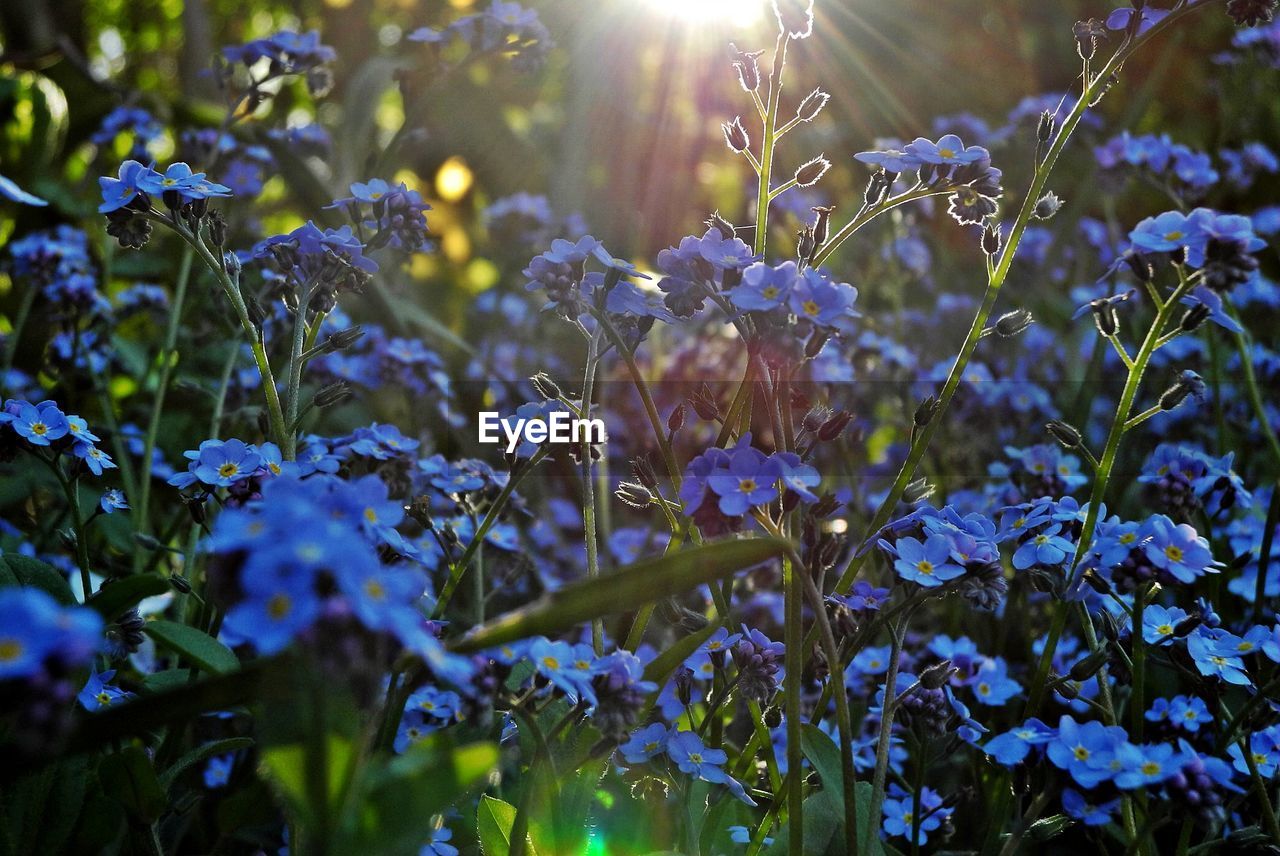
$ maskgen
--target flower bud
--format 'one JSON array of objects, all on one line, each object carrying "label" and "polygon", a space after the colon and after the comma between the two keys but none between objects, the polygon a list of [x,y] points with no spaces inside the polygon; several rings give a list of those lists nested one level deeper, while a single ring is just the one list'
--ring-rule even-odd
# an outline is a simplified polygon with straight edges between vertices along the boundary
[{"label": "flower bud", "polygon": [[1118,317],[1114,305],[1108,300],[1104,298],[1098,298],[1089,303],[1095,324],[1100,334],[1109,338],[1115,335],[1118,331]]},{"label": "flower bud", "polygon": [[638,482],[652,492],[656,492],[658,483],[656,474],[648,454],[643,454],[632,460],[632,471]]},{"label": "flower bud", "polygon": [[720,416],[719,407],[709,389],[704,384],[689,400],[695,411],[700,418],[710,421],[718,420]]},{"label": "flower bud", "polygon": [[1002,337],[1009,338],[1016,336],[1023,332],[1034,322],[1034,318],[1030,312],[1024,309],[1018,309],[1001,315],[994,324],[995,332]]},{"label": "flower bud", "polygon": [[1033,210],[1033,216],[1039,220],[1048,220],[1054,216],[1062,206],[1063,202],[1054,192],[1048,191],[1038,200]]},{"label": "flower bud", "polygon": [[624,503],[634,508],[643,509],[654,503],[654,495],[643,485],[627,482],[621,482],[615,492],[615,496]]},{"label": "flower bud", "polygon": [[1179,327],[1182,332],[1191,332],[1197,329],[1209,318],[1211,311],[1208,306],[1201,304],[1196,304],[1185,313],[1180,321]]},{"label": "flower bud", "polygon": [[758,91],[761,82],[758,59],[765,51],[746,52],[738,50],[735,44],[730,41],[729,48],[730,60],[738,74],[741,87],[748,93]]},{"label": "flower bud", "polygon": [[1062,420],[1052,420],[1045,425],[1046,430],[1054,440],[1067,449],[1076,449],[1082,445],[1082,437],[1078,429]]},{"label": "flower bud", "polygon": [[1108,581],[1102,576],[1092,569],[1089,569],[1084,572],[1083,577],[1084,582],[1090,586],[1095,592],[1101,595],[1107,595],[1113,591],[1112,587]]},{"label": "flower bud", "polygon": [[913,416],[913,423],[915,428],[922,428],[928,425],[938,410],[939,403],[935,396],[930,395],[919,404]]},{"label": "flower bud", "polygon": [[1055,687],[1056,693],[1066,700],[1069,701],[1075,700],[1079,694],[1079,686],[1073,682],[1062,683]]},{"label": "flower bud", "polygon": [[1198,400],[1203,399],[1206,389],[1206,385],[1203,379],[1195,372],[1187,370],[1182,372],[1178,380],[1160,396],[1158,404],[1162,411],[1170,411],[1181,405],[1189,396],[1193,396]]},{"label": "flower bud", "polygon": [[828,442],[833,440],[843,433],[852,420],[853,414],[845,409],[836,412],[823,423],[816,432],[818,440],[824,442]]},{"label": "flower bud", "polygon": [[796,117],[798,121],[807,122],[812,121],[824,108],[830,99],[830,95],[819,88],[816,88],[801,101],[797,108]]},{"label": "flower bud", "polygon": [[353,393],[346,381],[337,381],[323,387],[315,393],[312,400],[314,405],[319,408],[330,407],[344,402],[352,397]]},{"label": "flower bud", "polygon": [[1154,271],[1152,266],[1148,259],[1143,255],[1135,251],[1127,252],[1123,257],[1125,262],[1135,276],[1142,282],[1151,282],[1154,278]]},{"label": "flower bud", "polygon": [[548,401],[557,401],[562,398],[562,391],[546,372],[539,372],[530,378],[536,392],[543,398]]},{"label": "flower bud", "polygon": [[1000,250],[1002,242],[1002,236],[997,225],[993,224],[988,224],[984,228],[981,240],[981,246],[984,253],[989,256],[995,256]]},{"label": "flower bud", "polygon": [[831,166],[830,162],[821,155],[803,164],[796,170],[794,178],[799,187],[810,187],[818,182]]},{"label": "flower bud", "polygon": [[764,710],[762,718],[766,727],[770,729],[776,729],[782,725],[783,717],[781,709],[777,705],[772,705]]},{"label": "flower bud", "polygon": [[719,233],[722,239],[727,240],[733,239],[736,235],[736,229],[717,210],[704,221],[705,225],[709,228],[715,228]]},{"label": "flower bud", "polygon": [[816,254],[817,246],[812,225],[806,225],[797,231],[797,256],[802,264],[807,264],[812,257]]},{"label": "flower bud", "polygon": [[192,587],[189,581],[181,575],[176,573],[169,576],[169,583],[175,590],[182,594],[190,594],[192,591]]},{"label": "flower bud", "polygon": [[888,195],[896,175],[881,171],[872,174],[864,193],[864,199],[866,206],[871,207],[880,204]]},{"label": "flower bud", "polygon": [[747,150],[749,146],[749,138],[746,131],[741,122],[740,117],[735,117],[731,122],[722,124],[722,130],[725,137],[726,143],[731,150],[737,153],[741,153]]},{"label": "flower bud", "polygon": [[938,690],[945,686],[953,675],[957,674],[959,670],[954,667],[949,659],[945,659],[940,662],[929,667],[922,671],[919,677],[921,686],[927,690]]},{"label": "flower bud", "polygon": [[227,224],[225,218],[220,211],[213,211],[208,216],[206,222],[210,241],[214,247],[220,249],[225,246],[227,234]]},{"label": "flower bud", "polygon": [[818,216],[813,226],[813,237],[816,248],[821,248],[827,241],[829,234],[830,215],[834,210],[834,206],[815,206],[810,209]]},{"label": "flower bud", "polygon": [[1044,110],[1040,115],[1037,128],[1037,142],[1041,144],[1046,144],[1051,140],[1056,129],[1056,118],[1054,113],[1048,110]]},{"label": "flower bud", "polygon": [[1094,675],[1106,664],[1108,656],[1105,648],[1100,648],[1073,664],[1068,673],[1071,680],[1079,682],[1085,681]]},{"label": "flower bud", "polygon": [[683,426],[685,417],[685,406],[682,401],[670,414],[667,421],[667,427],[669,432],[673,434]]}]

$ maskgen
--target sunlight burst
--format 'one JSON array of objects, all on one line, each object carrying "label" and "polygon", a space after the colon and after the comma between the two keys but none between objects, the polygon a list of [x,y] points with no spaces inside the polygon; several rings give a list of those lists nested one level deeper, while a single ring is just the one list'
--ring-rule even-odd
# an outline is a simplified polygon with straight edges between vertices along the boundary
[{"label": "sunlight burst", "polygon": [[745,26],[755,23],[764,15],[765,0],[645,0],[646,3],[656,11],[668,16],[692,22],[722,22],[737,26]]}]

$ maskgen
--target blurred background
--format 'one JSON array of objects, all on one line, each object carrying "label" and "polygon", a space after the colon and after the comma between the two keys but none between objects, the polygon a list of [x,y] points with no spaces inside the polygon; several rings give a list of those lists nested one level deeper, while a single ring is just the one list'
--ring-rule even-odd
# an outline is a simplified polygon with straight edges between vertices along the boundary
[{"label": "blurred background", "polygon": [[[420,98],[425,132],[400,154],[396,168],[412,172],[434,202],[445,262],[464,268],[476,257],[474,213],[490,200],[519,190],[547,194],[557,212],[581,212],[589,229],[616,251],[643,260],[697,227],[693,212],[719,207],[739,223],[747,219],[749,169],[724,148],[718,123],[751,109],[727,62],[728,41],[747,51],[771,47],[774,24],[767,0],[536,0],[526,5],[536,9],[559,46],[542,68],[523,74],[496,73],[493,65],[471,64],[436,82],[413,74],[413,52],[426,49],[403,38],[419,25],[440,25],[482,6],[473,0],[6,0],[0,4],[0,66],[25,73],[4,81],[0,99],[0,170],[41,190],[41,170],[61,151],[77,151],[114,106],[137,103],[165,120],[217,115],[220,105],[208,69],[218,47],[265,35],[282,27],[317,28],[338,53],[333,93],[318,107],[321,124],[354,105],[371,109],[370,150],[387,142],[403,120],[403,104],[391,77],[405,76],[410,99]],[[824,151],[836,167],[820,188],[828,202],[861,187],[867,172],[850,158],[880,137],[910,137],[931,132],[934,117],[966,111],[995,125],[1026,96],[1066,90],[1079,70],[1069,29],[1075,20],[1110,11],[1096,2],[1001,0],[818,0],[816,37],[797,43],[784,105],[823,85],[834,97],[821,119],[787,138],[780,174]],[[1203,56],[1193,63],[1178,62],[1182,40],[1224,44],[1229,24],[1224,15],[1204,16],[1198,34],[1184,27],[1124,71],[1129,86],[1139,86],[1158,69],[1159,87],[1129,124],[1136,131],[1167,126],[1170,113],[1214,115],[1222,102],[1204,75]],[[360,148],[340,145],[331,168],[334,187],[363,177]],[[1179,140],[1200,149],[1231,141],[1212,138],[1218,123],[1182,121],[1181,127],[1209,138]],[[489,285],[494,273],[481,265],[463,278],[475,289]],[[30,89],[36,90],[33,109],[17,109]],[[1266,129],[1237,128],[1248,137],[1266,138]],[[1257,122],[1274,122],[1274,116],[1259,110]],[[1119,98],[1101,109],[1125,110]],[[1000,164],[1016,180],[1019,166]]]}]

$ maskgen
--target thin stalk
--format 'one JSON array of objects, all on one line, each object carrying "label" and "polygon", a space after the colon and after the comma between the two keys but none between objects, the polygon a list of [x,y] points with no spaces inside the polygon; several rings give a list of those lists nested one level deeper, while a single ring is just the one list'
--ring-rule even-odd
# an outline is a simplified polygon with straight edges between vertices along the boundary
[{"label": "thin stalk", "polygon": [[[590,432],[585,432],[581,451],[581,475],[583,486],[583,519],[588,579],[599,577],[599,564],[594,483],[592,476],[592,464]],[[602,329],[600,325],[589,340],[584,376],[580,410],[584,418],[589,418],[593,399],[595,375],[598,367]],[[603,620],[598,616],[592,619],[592,643],[597,656],[603,655]]]},{"label": "thin stalk", "polygon": [[[140,479],[138,485],[139,496],[135,524],[137,531],[149,534],[151,530],[149,516],[152,475],[152,461],[167,392],[173,369],[178,331],[190,280],[195,250],[189,246],[184,251],[181,259],[175,286],[175,291],[166,328],[164,343],[160,355],[161,368],[144,442]],[[141,559],[141,553],[135,553],[135,560]]]},{"label": "thin stalk", "polygon": [[[877,741],[876,762],[873,775],[872,794],[869,811],[873,822],[878,818],[885,791],[885,783],[889,762],[889,751],[891,743],[892,722],[896,712],[898,698],[896,694],[899,665],[908,615],[892,630],[892,642],[891,653],[885,680],[882,709]],[[864,830],[856,852],[867,852],[870,845],[871,829]]]},{"label": "thin stalk", "polygon": [[785,800],[788,808],[789,853],[798,856],[804,852],[803,807],[803,777],[798,774],[802,765],[800,689],[803,668],[802,588],[799,577],[804,572],[787,556],[783,556],[783,567],[785,618],[784,630],[785,660],[784,690],[787,737],[787,760],[789,773]]},{"label": "thin stalk", "polygon": [[772,169],[776,139],[776,127],[782,84],[782,72],[785,65],[789,35],[784,31],[778,35],[769,80],[768,102],[763,122],[763,136],[759,161],[759,173],[756,216],[753,251],[757,255],[765,253]]},{"label": "thin stalk", "polygon": [[38,289],[32,283],[28,283],[20,303],[10,332],[5,344],[3,373],[0,377],[0,390],[7,391],[9,378],[17,352],[18,344],[30,315]]}]

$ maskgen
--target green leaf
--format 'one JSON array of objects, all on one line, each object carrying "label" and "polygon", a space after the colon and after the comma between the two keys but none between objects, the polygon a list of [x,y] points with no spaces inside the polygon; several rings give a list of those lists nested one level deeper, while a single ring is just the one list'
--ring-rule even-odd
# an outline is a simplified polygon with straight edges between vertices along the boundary
[{"label": "green leaf", "polygon": [[615,573],[569,586],[546,595],[527,607],[510,612],[462,637],[452,647],[458,652],[471,652],[532,636],[555,634],[597,617],[635,609],[648,602],[681,593],[700,585],[718,580],[782,554],[787,548],[787,542],[774,538],[759,537],[747,539],[717,542],[630,565]]},{"label": "green leaf", "polygon": [[328,813],[341,802],[355,758],[353,743],[341,735],[331,733],[323,735],[327,786],[319,795],[315,794],[310,777],[309,761],[314,763],[317,743],[296,743],[265,748],[261,753],[261,763],[295,815],[307,825],[314,824],[317,818]]},{"label": "green leaf", "polygon": [[144,824],[150,824],[159,818],[164,811],[166,804],[165,795],[145,750],[136,746],[128,746],[121,750],[106,755],[99,766],[98,775],[104,791],[122,804],[131,815]]},{"label": "green leaf", "polygon": [[161,785],[166,791],[170,789],[175,781],[187,770],[201,761],[211,757],[237,751],[252,746],[254,741],[247,737],[236,737],[210,742],[198,747],[180,757],[176,762],[163,772],[159,778]]},{"label": "green leaf", "polygon": [[350,847],[335,848],[335,852],[403,853],[416,854],[427,832],[426,825],[431,817],[457,802],[465,793],[480,785],[497,765],[499,757],[496,743],[484,742],[455,747],[443,739],[422,741],[375,771],[370,777],[358,815],[358,826]]},{"label": "green leaf", "polygon": [[111,621],[146,598],[163,594],[169,591],[169,584],[163,576],[153,573],[144,573],[113,579],[88,599],[88,605],[93,608],[107,621]]},{"label": "green leaf", "polygon": [[23,586],[41,589],[50,595],[60,604],[66,606],[75,605],[77,601],[64,575],[50,565],[33,558],[14,553],[7,553],[0,557],[0,586]]},{"label": "green leaf", "polygon": [[[820,794],[814,794],[803,801],[804,856],[840,856],[844,853],[843,840],[835,834],[842,825],[842,817],[831,810],[829,801]],[[789,824],[783,824],[773,836],[773,845],[765,852],[771,856],[783,856],[788,853],[789,833]]]},{"label": "green leaf", "polygon": [[706,627],[684,637],[653,659],[644,669],[644,680],[661,684],[690,656],[723,624],[720,620],[710,622]]},{"label": "green leaf", "polygon": [[145,631],[158,644],[184,657],[205,671],[217,674],[223,674],[236,670],[239,666],[239,661],[233,652],[223,644],[199,629],[173,621],[159,620],[146,623]]},{"label": "green leaf", "polygon": [[[516,808],[507,802],[487,795],[483,795],[477,808],[477,825],[482,853],[486,856],[508,856],[511,847],[510,837],[517,813]],[[527,841],[525,852],[529,856],[538,856],[531,841]]]},{"label": "green leaf", "polygon": [[[843,797],[845,785],[843,780],[839,748],[829,736],[810,723],[803,723],[801,727],[801,743],[804,754],[818,772],[823,784],[823,789],[809,799],[824,799],[828,809],[838,820],[840,828],[844,827],[844,810]],[[878,833],[878,812],[873,816],[870,810],[872,786],[868,781],[857,782],[855,790],[855,809],[859,839],[865,841],[867,831],[872,829],[871,840],[866,856],[879,856],[883,853]],[[837,845],[843,838],[836,838]]]}]

